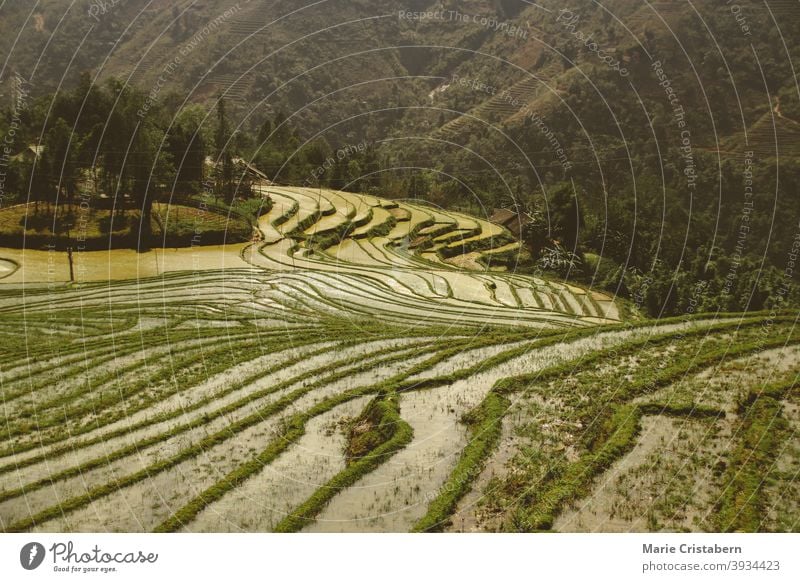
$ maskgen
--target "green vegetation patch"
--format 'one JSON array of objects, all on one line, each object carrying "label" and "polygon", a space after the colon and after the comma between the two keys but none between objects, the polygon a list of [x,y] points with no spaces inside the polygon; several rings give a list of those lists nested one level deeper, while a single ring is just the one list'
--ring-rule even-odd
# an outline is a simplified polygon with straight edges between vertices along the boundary
[{"label": "green vegetation patch", "polygon": [[395,393],[381,396],[371,402],[350,429],[349,439],[346,453],[348,464],[346,468],[313,493],[312,496],[276,525],[275,531],[284,533],[298,531],[311,522],[335,495],[354,484],[365,475],[378,467],[391,456],[411,442],[413,435],[412,427],[400,418],[398,397]]},{"label": "green vegetation patch", "polygon": [[427,532],[440,531],[449,523],[449,519],[455,510],[458,502],[471,488],[471,483],[480,472],[486,460],[499,441],[502,431],[502,419],[510,405],[510,400],[492,390],[479,406],[472,410],[464,419],[471,429],[470,441],[462,453],[451,475],[430,504],[426,513],[414,526],[412,532]]},{"label": "green vegetation patch", "polygon": [[[11,248],[43,249],[51,245],[59,251],[70,247],[83,250],[103,250],[119,248],[134,248],[149,229],[142,228],[141,212],[135,209],[113,208],[108,200],[98,198],[95,204],[80,205],[75,203],[64,203],[57,205],[42,203],[17,204],[0,210],[0,246]],[[211,199],[187,198],[178,203],[153,203],[149,230],[149,245],[175,247],[244,242],[251,239],[257,217],[271,208],[271,199],[238,201],[231,206],[226,206]]]},{"label": "green vegetation patch", "polygon": [[788,381],[776,383],[758,391],[750,390],[739,406],[741,421],[738,429],[739,441],[728,461],[728,467],[723,476],[723,493],[717,506],[716,522],[719,532],[754,532],[765,531],[764,527],[767,510],[764,490],[775,468],[775,460],[788,439],[792,437],[789,424],[782,414],[782,401],[790,395],[798,393],[797,378]]}]

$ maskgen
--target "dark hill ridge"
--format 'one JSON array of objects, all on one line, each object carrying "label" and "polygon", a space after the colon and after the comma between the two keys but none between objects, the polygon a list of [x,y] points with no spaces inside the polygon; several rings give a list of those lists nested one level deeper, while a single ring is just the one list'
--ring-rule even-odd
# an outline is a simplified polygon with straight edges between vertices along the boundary
[{"label": "dark hill ridge", "polygon": [[[598,92],[591,83],[620,81],[609,77],[598,55],[579,40],[588,36],[609,57],[632,69],[645,68],[649,55],[670,64],[686,106],[708,118],[709,103],[720,135],[736,134],[741,116],[739,101],[752,124],[770,107],[764,99],[764,84],[754,63],[751,42],[759,56],[770,92],[795,88],[786,49],[796,52],[793,42],[784,47],[774,21],[781,23],[784,40],[797,37],[797,3],[773,1],[766,4],[741,2],[740,13],[709,0],[688,4],[677,0],[648,3],[616,0],[604,4],[605,8],[584,0],[566,12],[562,3],[546,0],[536,6],[514,1],[407,2],[333,0],[305,8],[294,2],[234,2],[234,0],[163,2],[158,0],[72,2],[66,0],[43,1],[31,9],[27,2],[7,2],[0,8],[0,53],[6,56],[1,74],[5,93],[14,70],[30,81],[39,94],[54,90],[63,81],[72,86],[86,69],[102,77],[117,76],[146,90],[176,90],[191,101],[213,101],[220,93],[241,105],[243,112],[265,100],[260,110],[295,110],[323,96],[319,103],[298,114],[303,126],[311,134],[331,121],[326,114],[332,108],[350,115],[381,107],[435,104],[500,124],[519,122],[524,118],[519,108],[499,95],[453,87],[436,93],[434,99],[427,99],[431,89],[443,87],[454,76],[478,79],[500,92],[508,90],[518,100],[546,113],[561,106],[559,98],[584,94],[591,99]],[[376,119],[379,128],[404,128],[410,123],[423,130],[419,112],[398,119]],[[444,133],[451,136],[468,125],[454,123],[446,114]],[[642,87],[641,96],[645,100],[659,101],[660,94]],[[573,60],[589,76],[575,75],[565,58]],[[525,36],[505,34],[506,24],[523,32]],[[797,100],[796,92],[785,91],[787,100]]]}]

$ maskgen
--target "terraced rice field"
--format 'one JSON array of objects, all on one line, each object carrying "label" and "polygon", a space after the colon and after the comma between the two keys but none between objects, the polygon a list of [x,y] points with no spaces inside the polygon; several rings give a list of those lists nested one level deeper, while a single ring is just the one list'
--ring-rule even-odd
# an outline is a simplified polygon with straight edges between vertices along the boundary
[{"label": "terraced rice field", "polygon": [[[487,255],[518,244],[503,230],[482,220],[411,203],[331,191],[263,186],[275,204],[260,220],[260,242],[216,250],[239,257],[235,264],[218,257],[203,265],[190,262],[190,249],[158,251],[185,257],[154,273],[133,270],[117,277],[97,275],[67,286],[58,272],[43,278],[25,256],[0,249],[0,263],[10,274],[0,282],[1,388],[4,420],[0,445],[0,528],[7,531],[289,531],[798,530],[797,475],[800,470],[797,313],[718,314],[658,321],[624,318],[625,309],[610,297],[575,285],[489,269]],[[453,264],[452,258],[471,255],[472,270]],[[100,253],[96,262],[106,265],[110,253]]]}]

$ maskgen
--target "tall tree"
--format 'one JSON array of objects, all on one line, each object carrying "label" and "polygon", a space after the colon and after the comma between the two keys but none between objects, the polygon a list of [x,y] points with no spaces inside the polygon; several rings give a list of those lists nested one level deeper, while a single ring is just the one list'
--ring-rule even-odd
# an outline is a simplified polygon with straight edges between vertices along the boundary
[{"label": "tall tree", "polygon": [[202,108],[198,106],[189,106],[179,113],[170,131],[169,142],[170,151],[176,168],[175,187],[179,193],[198,193],[205,176],[204,171],[207,142],[203,125],[205,114]]},{"label": "tall tree", "polygon": [[220,97],[217,104],[217,126],[215,134],[216,166],[215,174],[216,180],[215,190],[217,195],[230,202],[232,201],[234,192],[233,185],[233,167],[232,158],[230,150],[230,129],[226,111],[226,106],[224,98]]},{"label": "tall tree", "polygon": [[68,204],[72,204],[77,186],[80,175],[78,164],[78,156],[79,144],[73,142],[74,137],[70,128],[64,119],[58,118],[47,134],[44,142],[43,169],[46,173],[48,184],[48,191],[53,193],[58,197],[65,197]]},{"label": "tall tree", "polygon": [[145,121],[140,124],[136,133],[129,157],[131,166],[132,186],[132,194],[136,204],[141,212],[141,222],[138,240],[138,249],[143,250],[148,249],[152,234],[151,229],[152,207],[173,177],[175,172],[170,153],[163,149],[164,137],[163,130]]},{"label": "tall tree", "polygon": [[560,242],[565,249],[577,253],[579,233],[582,225],[582,220],[577,195],[571,183],[567,182],[560,182],[548,190],[548,211],[552,237]]}]

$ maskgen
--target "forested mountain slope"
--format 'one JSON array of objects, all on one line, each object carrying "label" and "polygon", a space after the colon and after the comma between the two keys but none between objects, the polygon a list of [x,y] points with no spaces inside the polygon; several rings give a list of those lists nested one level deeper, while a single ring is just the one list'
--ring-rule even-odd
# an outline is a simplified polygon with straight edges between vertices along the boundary
[{"label": "forested mountain slope", "polygon": [[[487,218],[500,206],[520,214],[526,226],[521,234],[531,258],[527,268],[548,270],[631,297],[652,314],[684,312],[693,301],[702,309],[770,308],[794,295],[783,287],[798,276],[789,266],[798,232],[797,189],[799,184],[800,90],[796,75],[800,7],[792,1],[722,3],[710,0],[642,2],[636,0],[582,1],[569,8],[550,0],[534,3],[512,0],[447,2],[327,1],[318,2],[146,1],[91,3],[54,0],[30,3],[6,2],[0,6],[0,54],[4,55],[0,81],[7,99],[19,74],[32,95],[41,97],[28,141],[36,141],[53,126],[50,92],[78,87],[75,104],[87,87],[113,78],[140,91],[140,111],[162,106],[168,115],[196,103],[208,112],[202,122],[209,135],[215,132],[214,106],[223,98],[232,121],[231,150],[283,184],[330,186],[425,200]],[[337,170],[311,175],[318,162],[342,151]]]}]

